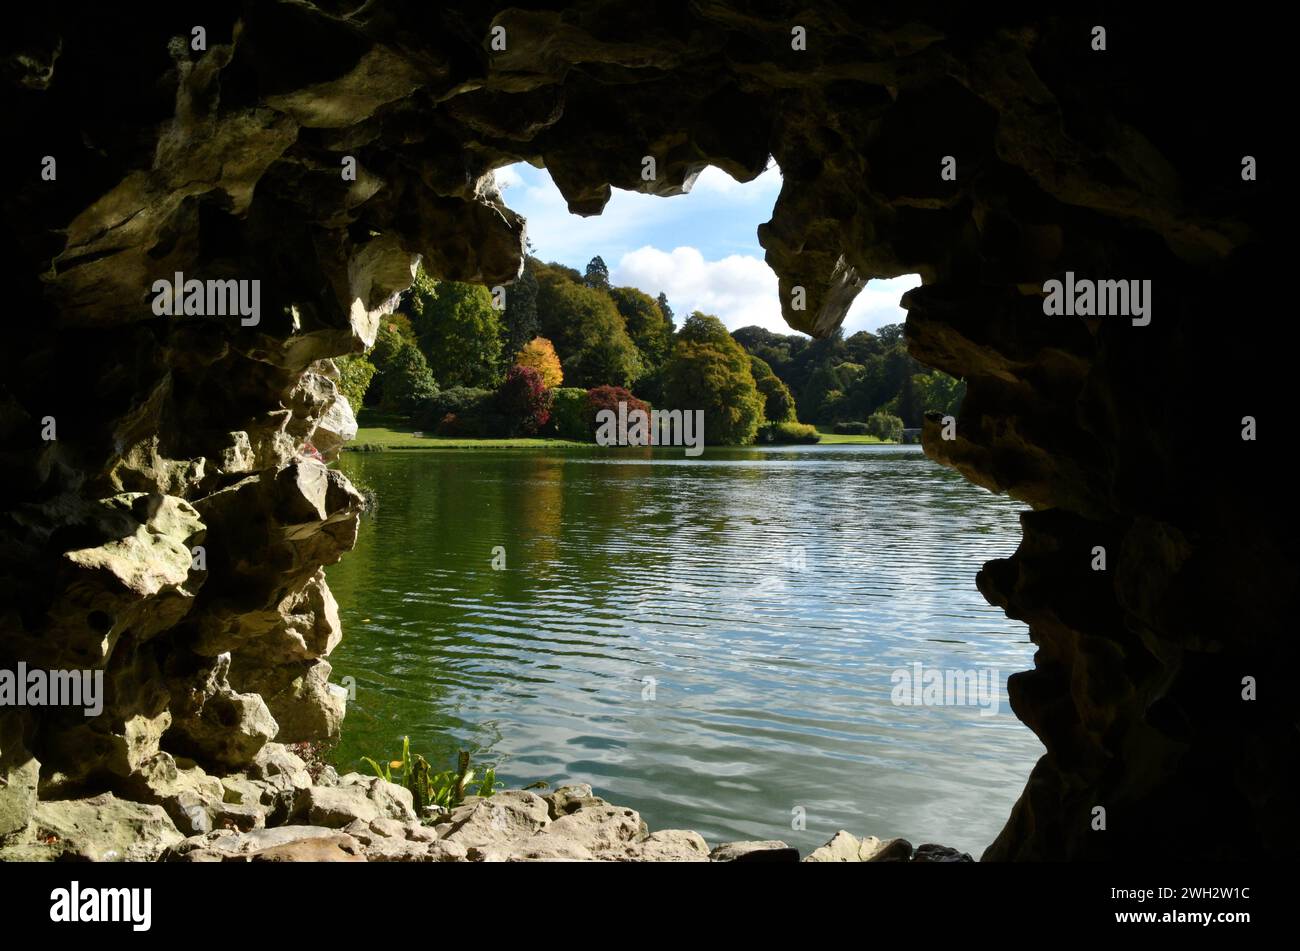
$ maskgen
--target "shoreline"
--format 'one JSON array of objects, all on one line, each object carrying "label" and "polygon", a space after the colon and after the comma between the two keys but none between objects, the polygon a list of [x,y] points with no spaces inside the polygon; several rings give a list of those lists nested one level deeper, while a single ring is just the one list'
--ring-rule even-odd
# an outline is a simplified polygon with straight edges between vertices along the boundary
[{"label": "shoreline", "polygon": [[[548,437],[462,437],[427,435],[413,427],[405,426],[392,417],[364,413],[356,436],[342,447],[343,452],[380,452],[392,450],[429,449],[576,449],[598,448],[596,443]],[[835,434],[827,427],[818,426],[817,430],[821,438],[818,443],[792,443],[764,444],[763,448],[769,446],[788,447],[860,445],[901,446],[907,444],[883,441],[873,436]],[[642,448],[679,452],[681,447],[663,446]],[[714,447],[707,448],[755,448],[751,446]]]}]

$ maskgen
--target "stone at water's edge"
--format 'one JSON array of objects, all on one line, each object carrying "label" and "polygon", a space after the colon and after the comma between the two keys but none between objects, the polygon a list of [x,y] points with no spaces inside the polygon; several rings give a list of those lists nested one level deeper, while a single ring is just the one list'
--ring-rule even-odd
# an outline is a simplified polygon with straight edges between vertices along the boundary
[{"label": "stone at water's edge", "polygon": [[[799,852],[778,841],[725,843],[711,850],[704,838],[692,830],[649,830],[635,810],[614,805],[593,794],[590,786],[562,786],[546,797],[522,790],[502,791],[488,798],[472,797],[429,825],[415,819],[408,790],[377,779],[350,774],[328,784],[278,789],[257,778],[229,777],[220,785],[249,801],[242,803],[208,803],[205,813],[192,784],[163,806],[137,804],[108,794],[88,799],[38,803],[27,837],[0,847],[0,861],[36,861],[74,858],[95,861],[261,862],[266,861],[495,862],[578,861],[651,862],[799,862]],[[909,861],[912,849],[904,840],[858,839],[842,831],[803,861]],[[954,850],[928,844],[916,853],[915,861],[971,861]],[[277,813],[260,801],[290,795],[294,805]],[[182,811],[181,801],[209,820],[203,823]],[[187,817],[174,823],[168,811]]]}]

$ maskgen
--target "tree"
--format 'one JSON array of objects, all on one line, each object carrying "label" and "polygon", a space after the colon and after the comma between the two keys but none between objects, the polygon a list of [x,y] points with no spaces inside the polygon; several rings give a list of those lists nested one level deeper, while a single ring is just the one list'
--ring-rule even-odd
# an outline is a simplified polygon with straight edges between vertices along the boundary
[{"label": "tree", "polygon": [[385,403],[385,382],[390,368],[396,355],[406,346],[416,346],[415,334],[408,318],[404,314],[396,313],[384,318],[380,323],[375,342],[366,355],[370,363],[374,365],[376,371],[364,393],[364,401],[369,405],[379,406]]},{"label": "tree", "polygon": [[538,371],[530,366],[515,365],[510,368],[496,394],[496,404],[498,412],[505,417],[511,435],[533,435],[549,421],[552,398]]},{"label": "tree", "polygon": [[506,289],[506,305],[503,313],[504,331],[504,354],[515,354],[529,341],[538,335],[537,297],[538,287],[534,264],[535,259],[528,257],[520,278]]},{"label": "tree", "polygon": [[751,373],[764,402],[764,418],[769,422],[796,422],[796,404],[793,396],[765,361],[750,354]]},{"label": "tree", "polygon": [[618,416],[618,405],[621,401],[626,404],[626,412],[630,415],[634,409],[648,413],[651,407],[623,387],[606,385],[593,388],[587,391],[586,413],[588,425],[591,435],[595,436],[599,427],[597,417],[601,411],[608,410]]},{"label": "tree", "polygon": [[868,433],[884,441],[897,442],[901,439],[904,427],[903,420],[897,416],[883,412],[875,412],[866,421],[866,428]]},{"label": "tree", "polygon": [[412,321],[420,346],[435,376],[443,386],[469,386],[494,387],[499,380],[502,345],[502,330],[499,312],[493,307],[491,293],[484,287],[451,281],[433,282],[421,269],[409,295]]},{"label": "tree", "polygon": [[422,352],[416,347],[408,344],[401,347],[392,359],[385,371],[382,409],[387,412],[410,416],[417,412],[423,403],[437,394],[438,388]]},{"label": "tree", "polygon": [[340,375],[337,385],[339,393],[344,396],[355,414],[362,409],[364,397],[377,371],[375,365],[363,354],[352,354],[333,359]]},{"label": "tree", "polygon": [[912,377],[923,410],[940,412],[946,415],[955,415],[959,412],[966,388],[966,384],[938,370],[925,374],[917,374]]},{"label": "tree", "polygon": [[610,287],[608,266],[598,254],[590,260],[586,268],[583,281],[586,286],[594,289],[607,291]]},{"label": "tree", "polygon": [[846,339],[845,344],[849,359],[854,363],[865,364],[869,357],[879,355],[884,352],[885,346],[879,338],[865,330],[854,333]]},{"label": "tree", "polygon": [[660,305],[651,297],[637,289],[628,287],[611,288],[609,294],[624,321],[627,333],[637,347],[647,372],[660,368],[666,359],[672,343],[673,327],[670,319],[664,315]]},{"label": "tree", "polygon": [[903,421],[905,427],[921,427],[925,408],[922,403],[912,374],[908,374],[905,378],[900,392],[897,399],[898,415]]},{"label": "tree", "polygon": [[591,421],[588,413],[588,391],[581,388],[569,387],[560,387],[553,390],[553,400],[551,410],[551,425],[556,435],[561,438],[576,441],[582,441],[590,439],[592,435]]},{"label": "tree", "polygon": [[674,329],[675,314],[669,304],[665,293],[661,292],[657,298],[657,303],[669,326],[670,332]]},{"label": "tree", "polygon": [[763,400],[754,381],[748,355],[731,337],[717,318],[696,312],[684,323],[665,369],[664,391],[666,408],[704,411],[705,441],[711,444],[742,445],[752,442],[763,415]]},{"label": "tree", "polygon": [[643,374],[643,366],[638,350],[626,331],[622,318],[608,294],[569,280],[561,268],[548,267],[538,271],[539,288],[537,302],[541,334],[552,341],[563,366],[569,384],[588,387],[608,384],[628,386]]},{"label": "tree", "polygon": [[[833,422],[832,409],[843,397],[839,381],[833,369],[828,366],[818,366],[800,396],[799,404],[803,409],[805,419],[820,422]],[[832,396],[839,393],[839,400]]]},{"label": "tree", "polygon": [[889,324],[878,328],[876,335],[879,339],[883,348],[887,350],[899,343],[903,341],[904,324]]},{"label": "tree", "polygon": [[515,356],[514,364],[534,368],[539,374],[546,388],[558,387],[564,380],[560,361],[550,340],[543,337],[536,337],[523,346]]}]

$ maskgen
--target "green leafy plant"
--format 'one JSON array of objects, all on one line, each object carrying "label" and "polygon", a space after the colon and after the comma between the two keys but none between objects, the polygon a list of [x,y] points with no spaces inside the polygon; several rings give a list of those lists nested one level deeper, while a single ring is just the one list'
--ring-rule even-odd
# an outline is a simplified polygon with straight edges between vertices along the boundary
[{"label": "green leafy plant", "polygon": [[[360,757],[381,779],[404,787],[412,793],[417,814],[423,815],[429,807],[452,809],[463,801],[476,778],[478,771],[471,767],[471,754],[467,751],[460,751],[455,769],[434,773],[426,759],[418,753],[411,754],[409,737],[404,737],[400,758],[382,764],[369,757]],[[473,794],[482,797],[489,797],[504,784],[496,779],[495,766],[484,767]]]}]

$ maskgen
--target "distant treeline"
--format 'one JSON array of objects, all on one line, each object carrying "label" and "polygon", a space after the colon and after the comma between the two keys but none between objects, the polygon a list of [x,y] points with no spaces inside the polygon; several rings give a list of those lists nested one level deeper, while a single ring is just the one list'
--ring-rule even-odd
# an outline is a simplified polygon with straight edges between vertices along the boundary
[{"label": "distant treeline", "polygon": [[899,325],[820,340],[748,327],[730,334],[716,317],[695,312],[678,327],[665,295],[651,296],[635,288],[611,286],[605,262],[596,256],[583,272],[529,257],[521,278],[505,290],[504,308],[486,287],[432,279],[422,268],[392,315],[383,318],[375,343],[367,352],[338,359],[341,389],[356,410],[367,405],[404,416],[420,427],[439,434],[481,436],[552,435],[578,439],[592,437],[595,413],[625,398],[658,407],[705,410],[706,440],[713,444],[816,440],[814,428],[800,423],[840,424],[894,439],[903,426],[918,426],[926,409],[954,412],[965,386],[937,371],[927,371],[907,355]]}]

